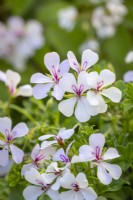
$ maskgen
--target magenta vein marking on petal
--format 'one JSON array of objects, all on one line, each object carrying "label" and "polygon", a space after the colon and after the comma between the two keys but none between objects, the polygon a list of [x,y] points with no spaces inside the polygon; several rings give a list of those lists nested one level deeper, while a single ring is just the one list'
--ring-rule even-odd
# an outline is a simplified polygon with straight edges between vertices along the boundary
[{"label": "magenta vein marking on petal", "polygon": [[97,91],[99,91],[102,86],[103,86],[104,82],[103,80],[98,82],[97,83]]},{"label": "magenta vein marking on petal", "polygon": [[12,141],[13,138],[11,134],[10,134],[8,129],[5,129],[5,133],[7,141],[8,142]]},{"label": "magenta vein marking on petal", "polygon": [[58,83],[59,79],[58,74],[56,71],[54,64],[52,67],[52,72],[54,80]]},{"label": "magenta vein marking on petal", "polygon": [[86,69],[88,62],[86,60],[83,64],[83,66],[82,71],[86,71]]},{"label": "magenta vein marking on petal", "polygon": [[100,158],[100,147],[98,146],[96,146],[96,159],[99,160]]},{"label": "magenta vein marking on petal", "polygon": [[69,158],[68,158],[61,154],[60,156],[61,160],[65,163],[69,163],[70,162]]},{"label": "magenta vein marking on petal", "polygon": [[75,189],[73,190],[77,192],[79,189],[79,185],[75,183],[72,183],[71,186]]},{"label": "magenta vein marking on petal", "polygon": [[83,92],[84,86],[83,87],[82,83],[78,89],[75,85],[72,85],[72,88],[75,94],[80,97],[81,96]]}]

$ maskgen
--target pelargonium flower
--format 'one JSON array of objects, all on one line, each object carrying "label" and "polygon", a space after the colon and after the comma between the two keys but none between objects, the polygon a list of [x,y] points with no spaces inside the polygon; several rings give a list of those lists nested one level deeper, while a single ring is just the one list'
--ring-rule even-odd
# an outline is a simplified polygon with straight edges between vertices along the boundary
[{"label": "pelargonium flower", "polygon": [[126,63],[130,63],[133,62],[133,51],[129,51],[126,56],[125,61]]},{"label": "pelargonium flower", "polygon": [[110,148],[102,154],[102,150],[105,143],[105,138],[103,134],[99,133],[95,134],[92,134],[89,138],[89,144],[91,145],[84,145],[80,147],[79,152],[79,156],[73,156],[72,161],[70,162],[74,163],[81,162],[86,162],[90,161],[92,162],[92,166],[95,165],[97,166],[97,175],[100,182],[106,185],[110,184],[112,180],[112,178],[116,180],[117,180],[120,178],[122,171],[120,167],[118,165],[114,164],[107,163],[106,161],[114,159],[120,157],[120,156],[116,149],[114,148]]},{"label": "pelargonium flower", "polygon": [[133,82],[133,70],[130,70],[128,71],[124,74],[123,79],[125,83],[132,82]]},{"label": "pelargonium flower", "polygon": [[101,106],[102,104],[103,110],[107,111],[106,110],[107,108],[107,104],[105,104],[104,100],[102,96],[102,95],[108,98],[112,101],[116,103],[120,102],[122,95],[121,91],[117,88],[115,87],[111,87],[106,89],[106,86],[108,86],[115,82],[115,74],[109,70],[107,69],[100,71],[100,74],[99,74],[96,72],[92,72],[88,74],[87,81],[89,87],[89,91],[87,93],[87,99],[90,105],[95,106]]},{"label": "pelargonium flower", "polygon": [[96,63],[97,63],[98,59],[98,54],[89,49],[87,49],[83,51],[82,55],[81,66],[78,62],[73,52],[71,51],[69,51],[67,55],[69,63],[72,69],[73,69],[78,73],[82,72],[83,71],[87,71],[88,67],[89,68]]},{"label": "pelargonium flower", "polygon": [[71,96],[69,95],[70,98],[65,100],[61,101],[58,106],[59,111],[68,117],[72,116],[74,112],[74,114],[77,120],[81,122],[85,122],[89,120],[91,115],[95,115],[99,113],[99,111],[96,106],[94,107],[93,105],[93,107],[88,103],[86,95],[86,91],[89,89],[86,79],[87,81],[88,73],[86,72],[82,72],[78,75],[78,79],[77,82],[73,74],[69,73],[65,74],[61,80],[60,81],[61,88],[66,92],[68,92],[72,94]]},{"label": "pelargonium flower", "polygon": [[7,165],[9,161],[8,153],[9,151],[12,155],[12,158],[14,162],[18,164],[21,163],[24,155],[24,152],[13,144],[14,143],[14,139],[27,135],[29,129],[28,128],[26,124],[21,122],[22,123],[17,124],[11,131],[12,122],[11,119],[7,117],[2,117],[4,118],[0,118],[0,132],[4,137],[3,141],[1,138],[0,142],[0,146],[4,147],[2,148],[4,149],[0,150],[0,164],[1,166],[5,166]]},{"label": "pelargonium flower", "polygon": [[88,181],[84,173],[79,173],[76,177],[71,173],[66,173],[62,178],[60,182],[62,187],[70,190],[61,193],[60,196],[60,200],[67,200],[65,199],[74,200],[95,200],[97,198],[97,194],[95,192],[92,188],[93,187],[88,187]]},{"label": "pelargonium flower", "polygon": [[59,81],[62,76],[69,71],[70,66],[69,65],[68,60],[64,60],[64,61],[60,63],[60,60],[59,55],[55,52],[50,52],[52,53],[47,53],[44,57],[44,62],[46,66],[50,73],[50,75],[44,75],[41,73],[37,73],[33,75],[32,76],[30,82],[32,83],[34,83],[38,84],[34,86],[33,91],[33,96],[37,99],[42,99],[47,97],[48,96],[48,92],[53,88],[52,96],[54,96],[57,100],[61,100],[64,94],[64,93],[61,88],[60,85]]},{"label": "pelargonium flower", "polygon": [[41,174],[34,168],[33,167],[30,171],[26,172],[25,177],[26,180],[32,184],[34,185],[28,186],[26,187],[23,192],[23,197],[24,195],[25,200],[37,200],[40,195],[41,197],[41,194],[45,193],[53,200],[59,200],[59,195],[58,191],[53,190],[51,187],[51,181],[50,183],[48,178],[44,175],[46,174]]},{"label": "pelargonium flower", "polygon": [[59,190],[60,188],[60,182],[62,178],[66,173],[70,172],[70,171],[69,169],[65,167],[60,167],[59,169],[57,162],[52,162],[47,168],[45,172],[47,173],[46,176],[47,178],[51,180],[51,182],[55,181],[51,187],[51,188],[55,190]]},{"label": "pelargonium flower", "polygon": [[45,160],[50,160],[52,155],[56,152],[54,150],[53,148],[49,146],[44,148],[45,149],[40,149],[40,148],[39,144],[36,144],[36,145],[33,149],[31,153],[32,162],[28,164],[23,165],[21,172],[21,175],[23,175],[32,168],[37,168],[42,167]]},{"label": "pelargonium flower", "polygon": [[5,73],[1,71],[0,72],[0,81],[3,81],[8,88],[9,90],[10,95],[13,96],[23,96],[28,97],[32,95],[32,87],[29,85],[28,84],[26,85],[21,86],[17,88],[17,86],[21,80],[21,78],[19,74],[18,73],[11,70],[7,70]]},{"label": "pelargonium flower", "polygon": [[[74,133],[74,129],[70,129],[66,130],[66,128],[62,128],[57,135],[49,134],[41,136],[38,138],[41,142],[42,141],[46,140],[50,138],[52,138],[55,140],[48,141],[52,144],[57,144],[57,143],[62,146],[64,145],[65,140],[70,138]],[[43,142],[41,145],[42,149],[43,147]]]}]

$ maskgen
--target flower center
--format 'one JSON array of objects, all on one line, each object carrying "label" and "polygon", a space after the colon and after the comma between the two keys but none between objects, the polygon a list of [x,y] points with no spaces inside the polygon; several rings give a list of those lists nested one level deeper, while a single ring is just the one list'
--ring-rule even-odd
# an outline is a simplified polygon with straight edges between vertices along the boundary
[{"label": "flower center", "polygon": [[45,158],[45,156],[41,154],[42,155],[37,155],[37,157],[36,157],[34,162],[35,162],[36,165],[37,163]]},{"label": "flower center", "polygon": [[100,160],[100,147],[98,146],[96,146],[96,159],[99,160]]},{"label": "flower center", "polygon": [[8,129],[5,129],[5,136],[6,134],[7,143],[11,142],[13,138],[13,134],[10,134]]},{"label": "flower center", "polygon": [[70,162],[69,158],[61,154],[60,156],[61,160],[65,163],[69,163]]},{"label": "flower center", "polygon": [[86,60],[83,64],[82,69],[81,67],[82,71],[86,71],[86,69],[88,62]]},{"label": "flower center", "polygon": [[72,88],[75,94],[79,97],[81,96],[83,92],[84,86],[81,84],[79,88],[77,86],[73,85],[72,84]]},{"label": "flower center", "polygon": [[102,81],[97,82],[97,91],[99,91],[103,85],[104,83],[103,79]]},{"label": "flower center", "polygon": [[55,82],[58,83],[59,81],[58,72],[57,74],[54,64],[52,67],[52,74]]},{"label": "flower center", "polygon": [[58,144],[61,146],[65,145],[64,144],[63,139],[61,137],[55,136],[54,135],[54,139],[57,140]]},{"label": "flower center", "polygon": [[44,186],[40,189],[44,190],[48,189],[50,186],[50,184],[48,184],[44,185],[43,181],[36,179],[37,184],[42,185],[40,186]]},{"label": "flower center", "polygon": [[79,185],[75,183],[71,184],[71,185],[74,189],[75,192],[79,191]]}]

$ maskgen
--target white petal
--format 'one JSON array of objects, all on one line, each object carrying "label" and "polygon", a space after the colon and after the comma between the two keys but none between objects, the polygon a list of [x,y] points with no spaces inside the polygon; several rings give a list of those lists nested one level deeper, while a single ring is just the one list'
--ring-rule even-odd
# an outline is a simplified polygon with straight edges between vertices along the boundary
[{"label": "white petal", "polygon": [[88,73],[84,71],[82,71],[78,76],[78,86],[79,88],[82,84],[83,86],[83,92],[84,92],[89,89],[88,82],[87,84]]},{"label": "white petal", "polygon": [[21,96],[28,97],[32,96],[32,89],[31,85],[26,85],[19,87],[16,95],[17,96]]},{"label": "white petal", "polygon": [[22,161],[24,154],[24,152],[20,149],[14,145],[12,144],[10,144],[10,148],[12,156],[13,159],[15,163],[20,164]]},{"label": "white petal", "polygon": [[82,56],[82,61],[81,65],[83,70],[85,70],[85,71],[93,65],[98,61],[98,54],[89,49],[85,49],[87,50],[83,51]]},{"label": "white petal", "polygon": [[61,132],[59,132],[58,136],[62,138],[63,140],[68,139],[74,134],[74,129],[69,129],[65,130]]},{"label": "white petal", "polygon": [[47,134],[47,135],[40,136],[38,139],[38,140],[43,141],[55,136],[56,135],[51,134]]},{"label": "white petal", "polygon": [[2,71],[0,69],[0,81],[4,81],[2,82],[6,83],[6,74]]},{"label": "white petal", "polygon": [[59,192],[57,191],[55,191],[50,188],[50,189],[47,190],[46,193],[50,198],[52,200],[59,200]]},{"label": "white petal", "polygon": [[100,93],[103,95],[106,97],[107,97],[111,100],[116,103],[120,102],[120,101],[122,97],[122,93],[118,88],[114,87],[109,87],[111,88],[105,89]]},{"label": "white petal", "polygon": [[111,183],[112,179],[112,178],[109,174],[108,172],[107,174],[107,170],[106,172],[105,168],[100,165],[98,165],[97,174],[98,178],[102,184],[107,185]]},{"label": "white petal", "polygon": [[25,188],[23,192],[23,197],[24,195],[25,200],[37,200],[40,195],[44,192],[41,188],[42,187],[33,186],[29,186]]},{"label": "white petal", "polygon": [[60,63],[58,70],[58,74],[59,76],[63,76],[64,74],[69,72],[70,66],[68,60],[67,59],[65,60],[64,61]]},{"label": "white petal", "polygon": [[126,63],[130,63],[133,62],[133,51],[129,51],[131,52],[128,52],[127,57],[126,55],[125,61]]},{"label": "white petal", "polygon": [[114,83],[115,79],[116,79],[115,74],[111,71],[107,69],[103,70],[100,72],[100,78],[102,82],[103,79],[104,82],[103,87],[110,85],[113,83]]},{"label": "white petal", "polygon": [[[71,160],[71,163],[80,163],[80,162],[85,162],[86,160],[84,159],[84,157],[81,156],[73,156]],[[88,160],[87,160],[88,161]]]},{"label": "white petal", "polygon": [[39,149],[44,149],[53,145],[54,144],[58,142],[54,140],[55,141],[43,141],[41,145],[41,148]]},{"label": "white petal", "polygon": [[109,148],[104,154],[102,157],[103,160],[107,160],[116,158],[120,157],[119,153],[118,152],[115,148]]},{"label": "white petal", "polygon": [[86,97],[80,97],[77,102],[77,104],[75,110],[75,115],[78,121],[83,122],[85,122],[89,120],[90,119],[90,115],[88,102]]},{"label": "white petal", "polygon": [[97,115],[99,113],[105,113],[107,110],[107,105],[104,100],[103,97],[99,95],[99,105],[95,106],[92,106],[91,104],[90,109],[90,114],[93,116]]},{"label": "white petal", "polygon": [[6,78],[7,78],[6,82],[9,87],[12,85],[14,89],[15,88],[16,88],[21,79],[20,75],[18,73],[11,70],[7,70],[6,74]]},{"label": "white petal", "polygon": [[118,180],[120,177],[122,173],[122,172],[121,168],[117,165],[103,162],[102,165],[105,169],[109,172],[110,176],[116,180]]},{"label": "white petal", "polygon": [[40,186],[40,185],[36,180],[40,181],[44,179],[43,178],[37,170],[38,169],[33,168],[31,169],[30,170],[26,172],[25,177],[26,180],[32,184]]},{"label": "white petal", "polygon": [[40,148],[39,144],[36,144],[31,153],[31,157],[34,161],[35,160],[37,155],[39,154]]},{"label": "white petal", "polygon": [[8,155],[8,149],[6,148],[2,148],[4,149],[0,150],[0,166],[4,167],[8,165],[9,160]]},{"label": "white petal", "polygon": [[63,98],[64,92],[61,88],[59,84],[56,84],[54,87],[54,91],[52,92],[52,96],[54,96],[57,100],[61,100]]},{"label": "white petal", "polygon": [[12,122],[10,118],[6,117],[2,117],[4,118],[0,118],[0,132],[6,137],[5,131],[7,130],[10,134],[11,130]]},{"label": "white petal", "polygon": [[[43,149],[41,149],[38,155],[38,156],[42,156],[45,158],[42,158],[42,162],[44,159],[50,160],[51,159],[51,155],[52,157],[55,153],[55,151],[53,147],[49,146],[47,147],[46,147]],[[40,162],[41,162],[41,161],[40,160]]]},{"label": "white petal", "polygon": [[41,73],[37,73],[33,74],[30,80],[31,83],[48,83],[52,82],[52,79],[50,77],[46,76]]},{"label": "white petal", "polygon": [[79,73],[80,71],[79,63],[78,62],[75,56],[72,51],[69,51],[67,54],[68,60],[71,67],[73,69]]},{"label": "white petal", "polygon": [[67,199],[71,200],[75,200],[74,195],[75,197],[75,192],[72,190],[68,190],[70,191],[62,192],[60,195],[60,200],[67,200]]},{"label": "white petal", "polygon": [[47,167],[46,172],[50,172],[49,173],[51,172],[52,173],[56,171],[54,170],[58,171],[59,170],[58,165],[58,163],[57,162],[53,162]]},{"label": "white petal", "polygon": [[63,149],[64,148],[61,148],[57,150],[53,157],[53,161],[62,161],[63,162],[62,158],[60,157],[62,156],[66,157],[66,155]]},{"label": "white petal", "polygon": [[87,84],[88,82],[89,89],[97,89],[97,84],[100,80],[100,78],[97,72],[90,72],[88,75],[87,80]]},{"label": "white petal", "polygon": [[62,177],[57,177],[56,181],[51,187],[53,190],[58,191],[60,188],[60,178]]},{"label": "white petal", "polygon": [[31,169],[32,168],[34,168],[34,164],[31,163],[23,165],[22,169],[21,170],[21,174],[22,176],[26,174],[25,173]]},{"label": "white petal", "polygon": [[72,116],[74,111],[74,107],[76,103],[77,99],[78,98],[74,97],[66,100],[61,101],[58,106],[58,110],[64,115],[68,117]]},{"label": "white petal", "polygon": [[62,187],[68,189],[72,189],[73,188],[72,185],[74,183],[76,183],[76,180],[73,174],[71,173],[67,173],[61,178],[60,183]]},{"label": "white petal", "polygon": [[13,140],[15,138],[22,137],[26,135],[27,135],[29,130],[26,124],[22,122],[18,124],[12,129],[11,135],[12,133]]},{"label": "white petal", "polygon": [[88,181],[85,174],[84,173],[80,173],[76,176],[76,180],[78,183],[80,188],[86,188],[88,185]]},{"label": "white petal", "polygon": [[93,91],[88,91],[87,94],[87,99],[90,105],[95,106],[99,105],[100,103],[100,94]]},{"label": "white petal", "polygon": [[96,148],[98,146],[100,149],[100,156],[102,151],[102,150],[105,143],[105,138],[103,134],[99,133],[94,133],[96,134],[91,134],[89,138],[89,143],[92,147]]},{"label": "white petal", "polygon": [[52,86],[51,84],[44,84],[46,85],[42,84],[38,84],[34,86],[33,89],[33,96],[37,99],[42,99],[47,97],[49,95],[47,93],[49,92]]},{"label": "white petal", "polygon": [[124,74],[123,79],[125,83],[132,82],[133,82],[133,70],[130,70],[128,71]]},{"label": "white petal", "polygon": [[73,85],[77,86],[76,80],[73,74],[69,73],[67,73],[60,79],[59,83],[61,88],[64,92],[67,92],[74,93],[73,89],[72,88]]},{"label": "white petal", "polygon": [[51,72],[53,70],[53,66],[55,69],[59,66],[60,60],[59,55],[55,52],[49,52],[51,53],[47,53],[44,57],[44,62],[46,66],[47,69]]},{"label": "white petal", "polygon": [[82,189],[81,190],[81,191],[83,195],[85,200],[96,200],[97,196],[97,195],[94,190],[90,187]]}]

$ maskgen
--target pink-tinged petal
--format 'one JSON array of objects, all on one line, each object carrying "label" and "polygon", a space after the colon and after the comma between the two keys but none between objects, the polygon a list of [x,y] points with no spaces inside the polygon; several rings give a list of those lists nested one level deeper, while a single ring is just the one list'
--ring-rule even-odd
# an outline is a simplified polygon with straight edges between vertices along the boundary
[{"label": "pink-tinged petal", "polygon": [[70,129],[66,130],[62,129],[65,131],[59,132],[58,137],[61,137],[63,140],[68,139],[74,134],[74,129]]},{"label": "pink-tinged petal", "polygon": [[106,97],[107,97],[112,101],[116,103],[120,102],[120,101],[122,97],[122,93],[118,88],[114,87],[109,87],[111,88],[105,89],[100,93],[103,95]]},{"label": "pink-tinged petal", "polygon": [[24,152],[20,149],[14,145],[12,144],[10,144],[10,148],[12,156],[13,159],[15,163],[20,164],[22,161],[24,154]]},{"label": "pink-tinged petal", "polygon": [[121,168],[117,165],[108,163],[102,162],[102,167],[104,167],[108,172],[110,176],[116,180],[118,180],[120,177],[122,173],[122,172]]},{"label": "pink-tinged petal", "polygon": [[47,69],[51,72],[52,72],[53,68],[57,69],[59,65],[60,61],[59,55],[55,52],[50,52],[52,53],[47,53],[44,57],[44,62],[46,66]]},{"label": "pink-tinged petal", "polygon": [[16,96],[21,96],[28,97],[32,96],[32,89],[31,85],[25,85],[23,86],[22,86],[18,88]]},{"label": "pink-tinged petal", "polygon": [[12,133],[12,138],[14,139],[15,138],[22,137],[28,134],[29,130],[26,124],[22,122],[18,124],[12,129],[11,135]]},{"label": "pink-tinged petal", "polygon": [[50,188],[50,189],[47,190],[46,193],[50,198],[52,200],[59,200],[59,192],[57,191],[55,191]]},{"label": "pink-tinged petal", "polygon": [[21,170],[21,174],[22,176],[25,175],[26,172],[30,170],[30,169],[35,167],[36,166],[32,163],[27,164],[23,165],[22,169]]},{"label": "pink-tinged petal", "polygon": [[81,188],[81,192],[83,195],[85,200],[96,200],[97,199],[97,195],[95,191],[90,187],[82,189]]},{"label": "pink-tinged petal", "polygon": [[103,166],[99,165],[98,164],[97,175],[98,178],[102,184],[107,185],[111,183],[112,179],[112,178],[108,172],[107,172]]},{"label": "pink-tinged petal", "polygon": [[82,72],[78,75],[78,89],[82,84],[83,88],[83,92],[84,92],[89,89],[88,82],[87,84],[88,73],[84,71]]},{"label": "pink-tinged petal", "polygon": [[75,200],[74,195],[75,197],[75,192],[73,190],[69,190],[69,191],[62,192],[60,195],[60,200],[67,200],[67,199],[71,200]]},{"label": "pink-tinged petal", "polygon": [[84,173],[80,173],[76,176],[76,180],[78,183],[80,188],[86,188],[88,185],[88,181],[85,174]]},{"label": "pink-tinged petal", "polygon": [[76,80],[73,74],[69,73],[67,73],[60,79],[59,84],[60,86],[63,91],[66,92],[74,93],[72,85],[73,87],[73,85],[77,86]]},{"label": "pink-tinged petal", "polygon": [[96,63],[97,63],[98,59],[99,59],[98,54],[89,49],[85,49],[87,50],[83,51],[82,56],[82,60],[81,65],[83,70],[85,71],[89,68]]},{"label": "pink-tinged petal", "polygon": [[40,148],[39,144],[36,144],[31,153],[31,157],[34,161],[35,160],[37,155],[39,154]]},{"label": "pink-tinged petal", "polygon": [[0,131],[6,138],[6,132],[8,131],[10,134],[11,130],[12,122],[10,118],[6,117],[2,117],[4,118],[0,118]]},{"label": "pink-tinged petal", "polygon": [[105,160],[114,159],[120,157],[119,153],[118,152],[115,148],[110,148],[103,154],[102,159]]},{"label": "pink-tinged petal", "polygon": [[56,135],[51,134],[47,134],[47,135],[40,136],[38,139],[38,140],[43,141],[55,136]]},{"label": "pink-tinged petal", "polygon": [[44,75],[41,73],[36,73],[32,75],[30,81],[32,83],[49,83],[54,82],[51,80],[53,79],[49,77]]},{"label": "pink-tinged petal", "polygon": [[94,133],[96,134],[91,134],[89,138],[89,143],[92,147],[96,148],[97,147],[101,148],[98,150],[100,151],[99,154],[100,157],[102,150],[105,143],[105,138],[103,134],[99,133]]},{"label": "pink-tinged petal", "polygon": [[28,186],[24,189],[23,193],[24,199],[27,200],[37,200],[40,195],[45,191],[40,188],[42,187],[32,186]]},{"label": "pink-tinged petal", "polygon": [[87,99],[90,105],[94,106],[98,106],[100,103],[100,94],[93,91],[88,91],[87,94]]},{"label": "pink-tinged petal", "polygon": [[7,80],[6,78],[6,83],[10,88],[10,86],[14,88],[15,90],[17,86],[21,79],[20,75],[18,73],[11,70],[7,70],[6,75]]},{"label": "pink-tinged petal", "polygon": [[79,73],[80,71],[80,67],[78,62],[75,56],[72,51],[69,51],[67,54],[68,60],[71,67],[73,69],[77,72]]},{"label": "pink-tinged petal", "polygon": [[64,92],[61,88],[59,84],[56,84],[54,87],[54,89],[52,93],[52,97],[53,95],[57,100],[61,100],[63,98]]},{"label": "pink-tinged petal", "polygon": [[0,166],[4,167],[8,165],[9,160],[8,155],[8,149],[6,148],[2,148],[4,149],[0,150]]},{"label": "pink-tinged petal", "polygon": [[6,74],[2,71],[0,69],[0,81],[4,81],[2,82],[6,83]]},{"label": "pink-tinged petal", "polygon": [[42,99],[47,97],[48,95],[48,93],[53,85],[54,84],[44,84],[46,85],[42,84],[38,84],[34,86],[33,89],[33,94],[34,98],[38,99]]},{"label": "pink-tinged petal", "polygon": [[76,179],[74,175],[71,173],[67,173],[61,178],[60,182],[61,186],[66,189],[72,189],[73,188],[72,185],[74,183],[76,183]]},{"label": "pink-tinged petal", "polygon": [[64,74],[69,72],[70,66],[68,60],[67,59],[65,60],[64,61],[60,63],[58,70],[58,76],[63,76]]},{"label": "pink-tinged petal", "polygon": [[89,89],[97,89],[97,84],[100,80],[100,78],[97,72],[90,72],[88,75],[87,80],[87,84],[88,82]]},{"label": "pink-tinged petal", "polygon": [[107,69],[103,70],[100,72],[100,77],[101,81],[104,81],[103,86],[104,87],[112,84],[113,82],[114,84],[115,78],[116,80],[115,74],[111,71]]},{"label": "pink-tinged petal", "polygon": [[77,104],[75,110],[75,115],[77,120],[81,122],[85,122],[89,120],[90,119],[90,115],[88,102],[86,97],[80,97],[77,102]]},{"label": "pink-tinged petal", "polygon": [[58,110],[64,115],[68,117],[72,116],[74,111],[74,107],[76,103],[77,99],[78,98],[74,97],[66,100],[61,101],[58,106]]}]

